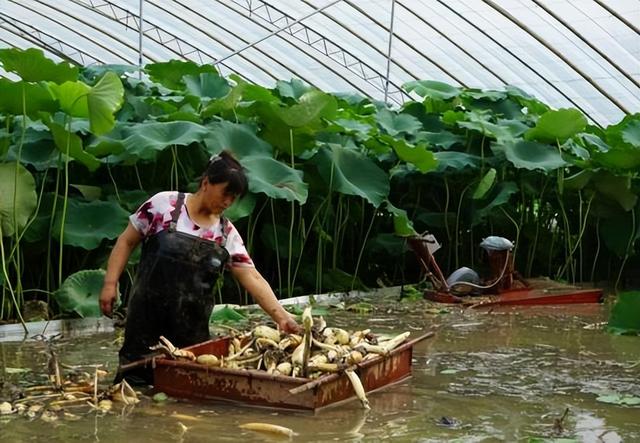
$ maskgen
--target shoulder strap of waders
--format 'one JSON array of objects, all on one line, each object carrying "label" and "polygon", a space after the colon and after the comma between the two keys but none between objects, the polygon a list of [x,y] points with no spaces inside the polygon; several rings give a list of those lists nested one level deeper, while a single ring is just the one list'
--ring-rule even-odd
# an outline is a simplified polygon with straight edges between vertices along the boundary
[{"label": "shoulder strap of waders", "polygon": [[222,241],[221,245],[222,247],[226,247],[227,237],[228,237],[227,232],[228,219],[223,215],[221,215],[220,224],[221,222],[222,236]]},{"label": "shoulder strap of waders", "polygon": [[176,231],[177,223],[179,217],[181,212],[181,209],[184,203],[185,193],[179,192],[175,207],[174,208],[171,213],[172,219],[169,226],[169,231],[172,232]]}]

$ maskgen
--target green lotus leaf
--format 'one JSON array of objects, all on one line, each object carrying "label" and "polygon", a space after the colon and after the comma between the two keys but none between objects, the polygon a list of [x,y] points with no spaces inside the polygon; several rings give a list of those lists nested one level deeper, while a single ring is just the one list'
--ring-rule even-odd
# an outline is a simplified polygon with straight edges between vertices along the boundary
[{"label": "green lotus leaf", "polygon": [[502,182],[495,186],[486,197],[487,202],[486,206],[475,211],[473,218],[473,222],[474,226],[484,218],[493,213],[495,208],[499,207],[507,203],[513,194],[515,194],[519,192],[518,186],[512,182]]},{"label": "green lotus leaf", "polygon": [[526,140],[537,140],[543,142],[555,143],[556,141],[563,142],[576,134],[584,131],[587,125],[586,117],[579,111],[575,109],[561,109],[557,110],[552,110],[548,111],[541,116],[537,122],[535,127],[529,130],[525,135]]},{"label": "green lotus leaf", "polygon": [[511,98],[516,100],[521,106],[527,109],[527,114],[534,115],[542,115],[550,109],[549,106],[542,102],[536,98],[528,94],[519,88],[513,86],[505,86],[505,90]]},{"label": "green lotus leaf", "polygon": [[[138,159],[149,160],[154,159],[157,153],[172,145],[187,145],[197,142],[201,142],[209,135],[210,131],[207,127],[195,123],[184,121],[174,122],[155,122],[135,124],[122,126],[114,133],[110,133],[108,137],[100,140],[106,144],[101,147],[107,146],[116,149],[120,142],[124,147],[124,152],[118,156],[122,159]],[[110,138],[111,135],[127,137],[123,139]]]},{"label": "green lotus leaf", "polygon": [[568,164],[563,159],[558,150],[549,145],[530,141],[519,141],[514,143],[505,143],[501,145],[504,150],[507,159],[517,167],[530,170],[540,169],[547,172],[563,167]]},{"label": "green lotus leaf", "polygon": [[101,162],[91,154],[83,149],[83,144],[82,140],[78,135],[69,132],[59,125],[52,122],[48,124],[48,125],[54,138],[55,145],[63,154],[67,154],[71,157],[85,165],[90,171],[95,171],[101,164]]},{"label": "green lotus leaf", "polygon": [[99,297],[104,281],[105,271],[100,269],[95,270],[83,270],[75,273],[66,278],[58,290],[54,292],[53,297],[62,312],[69,313],[74,313],[83,318],[92,317],[100,317],[101,313],[99,303]]},{"label": "green lotus leaf", "polygon": [[255,196],[251,193],[247,193],[242,199],[237,199],[229,208],[225,210],[224,214],[229,220],[234,221],[241,219],[252,214],[255,208],[256,200]]},{"label": "green lotus leaf", "polygon": [[374,128],[371,124],[364,120],[346,119],[337,119],[334,123],[342,128],[343,131],[349,133],[354,133],[364,139],[368,138],[374,130]]},{"label": "green lotus leaf", "polygon": [[608,126],[604,132],[604,137],[607,143],[612,147],[640,148],[640,113],[627,115],[617,124]]},{"label": "green lotus leaf", "polygon": [[61,110],[70,115],[76,117],[88,117],[89,113],[88,104],[86,98],[91,88],[89,85],[79,81],[69,81],[59,85],[54,83],[50,84],[50,89],[55,98],[59,101]]},{"label": "green lotus leaf", "polygon": [[632,253],[633,249],[630,252],[629,248],[630,240],[632,245],[640,238],[640,226],[637,226],[636,232],[632,234],[632,215],[628,213],[618,213],[601,220],[600,227],[600,233],[603,240],[608,249],[614,253],[619,257],[623,257],[628,253]]},{"label": "green lotus leaf", "polygon": [[388,201],[386,201],[387,210],[393,214],[394,227],[394,231],[395,235],[402,237],[408,237],[417,234],[411,222],[408,217],[407,212],[394,206]]},{"label": "green lotus leaf", "polygon": [[616,394],[610,394],[608,395],[602,395],[597,397],[596,400],[600,402],[620,405],[635,406],[640,405],[640,397],[630,395]]},{"label": "green lotus leaf", "polygon": [[207,150],[211,154],[216,154],[225,149],[229,149],[240,159],[250,155],[255,156],[263,155],[268,157],[272,157],[273,148],[255,134],[254,130],[251,126],[243,124],[238,124],[226,121],[212,123],[207,126],[210,130],[204,140]]},{"label": "green lotus leaf", "polygon": [[183,79],[184,75],[190,75],[197,76],[201,73],[211,73],[218,74],[214,66],[210,64],[199,65],[194,62],[188,61],[172,60],[167,62],[148,64],[145,66],[145,70],[149,75],[152,81],[157,82],[168,88],[175,90],[182,90],[185,86]]},{"label": "green lotus leaf", "polygon": [[297,100],[305,94],[313,89],[312,87],[304,83],[302,80],[293,78],[289,81],[280,80],[276,82],[276,87],[281,97],[288,97],[293,98]]},{"label": "green lotus leaf", "polygon": [[228,91],[224,96],[216,100],[209,102],[201,114],[203,118],[207,118],[219,114],[224,111],[232,110],[237,106],[249,84],[237,75],[233,74],[228,77],[236,83],[232,88],[230,88],[228,82],[226,83]]},{"label": "green lotus leaf", "polygon": [[487,100],[493,102],[502,101],[508,96],[507,92],[503,91],[488,90],[466,89],[461,94],[462,97],[469,97],[475,100]]},{"label": "green lotus leaf", "polygon": [[434,158],[438,161],[436,172],[444,172],[448,169],[457,170],[461,170],[467,168],[476,169],[480,166],[481,159],[479,156],[455,151],[449,151],[445,152],[438,152],[434,153]]},{"label": "green lotus leaf", "polygon": [[608,331],[618,335],[629,334],[633,334],[640,335],[640,291],[621,292],[618,296],[615,304],[612,309],[608,323]]},{"label": "green lotus leaf", "polygon": [[248,319],[243,314],[230,307],[226,305],[221,308],[216,307],[212,312],[209,319],[209,323],[217,324],[222,323],[232,323],[245,321]]},{"label": "green lotus leaf", "polygon": [[422,128],[421,122],[414,116],[407,114],[398,114],[387,109],[383,108],[378,111],[376,115],[376,120],[380,127],[386,131],[389,135],[394,136],[403,133],[405,133],[413,135]]},{"label": "green lotus leaf", "polygon": [[0,49],[0,60],[5,71],[17,73],[25,82],[52,81],[59,84],[68,81],[74,81],[78,78],[79,68],[71,65],[65,61],[56,64],[51,60],[46,58],[43,51],[39,49],[31,48],[24,50],[13,48]]},{"label": "green lotus leaf", "polygon": [[635,207],[638,200],[637,196],[633,191],[632,185],[630,177],[624,176],[617,176],[604,172],[600,172],[593,179],[596,189],[607,198],[615,201],[626,211],[630,211]]},{"label": "green lotus leaf", "polygon": [[450,132],[445,130],[440,131],[442,132],[418,132],[415,136],[415,143],[426,142],[430,145],[434,145],[446,150],[457,144],[464,144],[465,138],[459,135]]},{"label": "green lotus leaf", "polygon": [[442,82],[423,80],[419,80],[406,83],[401,86],[408,92],[414,92],[422,97],[428,97],[443,100],[448,100],[458,96],[461,92],[461,89]]},{"label": "green lotus leaf", "polygon": [[312,90],[301,96],[298,103],[286,108],[282,108],[274,107],[273,111],[286,125],[295,128],[309,125],[319,120],[320,118],[333,119],[337,109],[337,104],[334,97],[319,90]]},{"label": "green lotus leaf", "polygon": [[277,199],[283,198],[289,201],[298,201],[301,205],[306,202],[308,194],[308,185],[302,181],[302,172],[292,168],[284,164],[273,158],[260,155],[255,156],[247,156],[242,159],[242,164],[246,170],[249,182],[249,190],[254,193],[263,193],[272,198]]},{"label": "green lotus leaf", "polygon": [[495,182],[496,176],[496,170],[492,167],[483,177],[477,186],[471,198],[475,200],[483,198],[491,188]]},{"label": "green lotus leaf", "polygon": [[97,135],[101,135],[110,131],[115,126],[115,118],[114,114],[121,108],[124,97],[124,89],[120,78],[114,72],[107,72],[91,89],[87,96],[90,126],[92,132]]},{"label": "green lotus leaf", "polygon": [[[129,213],[114,201],[97,201],[86,202],[70,198],[67,204],[63,244],[80,247],[87,250],[92,250],[99,246],[104,239],[114,239],[124,230],[128,223]],[[54,223],[53,236],[59,240],[62,214],[57,212]]]},{"label": "green lotus leaf", "polygon": [[210,99],[221,98],[227,95],[231,89],[226,79],[220,76],[216,73],[209,72],[205,72],[198,75],[186,75],[182,78],[186,86],[186,92],[192,95],[205,99]]},{"label": "green lotus leaf", "polygon": [[587,170],[583,170],[569,177],[565,177],[563,181],[563,188],[569,190],[579,190],[584,188],[590,181],[594,174],[592,171]]},{"label": "green lotus leaf", "polygon": [[14,82],[0,77],[0,107],[0,112],[12,115],[22,115],[24,113],[31,118],[39,118],[39,112],[53,113],[58,109],[58,105],[51,92],[42,85],[29,83],[22,81]]},{"label": "green lotus leaf", "polygon": [[29,171],[20,164],[12,163],[0,163],[0,224],[2,231],[2,236],[11,236],[24,228],[35,208],[37,203],[37,197],[35,189],[35,180]]},{"label": "green lotus leaf", "polygon": [[389,194],[390,187],[388,175],[370,159],[359,152],[337,145],[330,145],[319,150],[315,157],[320,173],[326,182],[331,185],[331,189],[347,195],[354,195],[362,197],[371,203],[374,207],[379,207]]},{"label": "green lotus leaf", "polygon": [[384,135],[379,138],[391,146],[392,146],[398,157],[404,161],[414,165],[423,173],[433,170],[437,167],[437,161],[435,158],[433,153],[427,149],[425,145],[421,145],[413,146],[407,143],[402,139],[397,139]]},{"label": "green lotus leaf", "polygon": [[593,161],[609,169],[619,170],[636,171],[640,166],[640,149],[638,148],[623,146],[617,146],[605,152],[594,152],[592,155]]}]

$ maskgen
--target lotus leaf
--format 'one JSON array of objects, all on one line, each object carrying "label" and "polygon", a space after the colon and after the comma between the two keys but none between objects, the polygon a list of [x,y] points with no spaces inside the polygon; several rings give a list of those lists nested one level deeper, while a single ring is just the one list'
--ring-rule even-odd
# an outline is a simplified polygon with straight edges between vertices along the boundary
[{"label": "lotus leaf", "polygon": [[289,97],[297,100],[312,89],[311,87],[307,85],[302,81],[298,79],[292,79],[288,81],[279,80],[276,85],[278,91],[281,97]]},{"label": "lotus leaf", "polygon": [[245,321],[248,319],[244,315],[232,308],[226,305],[221,308],[216,307],[212,312],[209,319],[209,323],[229,323]]},{"label": "lotus leaf", "polygon": [[587,125],[587,121],[584,115],[579,111],[575,109],[560,109],[558,110],[550,110],[543,114],[539,119],[535,127],[529,130],[525,135],[526,140],[537,140],[543,142],[550,142],[554,143],[557,141],[562,142],[580,132],[584,131]]},{"label": "lotus leaf", "polygon": [[0,112],[4,112],[12,115],[22,115],[23,113],[32,118],[39,118],[39,112],[45,112],[52,113],[59,108],[50,91],[40,84],[33,84],[22,81],[14,82],[0,77],[0,97],[3,97],[0,101]]},{"label": "lotus leaf", "polygon": [[461,92],[461,89],[442,82],[423,80],[421,80],[405,83],[402,87],[409,92],[414,92],[422,97],[427,97],[442,100],[448,100],[458,96]]},{"label": "lotus leaf", "polygon": [[257,136],[253,128],[245,124],[238,124],[226,121],[222,121],[211,124],[207,126],[210,130],[204,140],[207,150],[211,154],[216,154],[225,149],[229,149],[240,159],[248,155],[256,156],[263,155],[268,157],[272,157],[273,148],[266,142]]},{"label": "lotus leaf", "polygon": [[15,232],[24,228],[29,218],[32,214],[37,204],[37,197],[35,189],[35,180],[29,171],[20,164],[12,163],[1,163],[0,168],[0,224],[2,231],[1,236],[12,236]]},{"label": "lotus leaf", "polygon": [[567,164],[562,158],[561,154],[554,148],[550,145],[529,141],[520,141],[513,143],[505,143],[501,145],[504,150],[506,157],[512,164],[518,168],[522,168],[530,170],[539,169],[548,172],[562,167]]},{"label": "lotus leaf", "polygon": [[327,184],[331,185],[331,189],[347,195],[354,195],[362,197],[376,207],[380,206],[387,197],[389,193],[390,186],[387,174],[370,159],[357,151],[336,145],[320,149],[315,158],[320,172]]},{"label": "lotus leaf", "polygon": [[101,162],[91,154],[87,152],[83,149],[83,143],[81,138],[74,133],[69,132],[59,125],[53,122],[48,124],[53,136],[56,147],[64,154],[66,154],[82,163],[91,171],[95,171],[100,166]]},{"label": "lotus leaf", "polygon": [[[67,209],[64,231],[64,244],[80,247],[89,250],[95,249],[104,239],[115,239],[127,226],[129,213],[115,202],[98,201],[86,202],[75,199],[69,199]],[[61,218],[61,214],[57,213],[53,231],[53,236],[59,239]]]},{"label": "lotus leaf", "polygon": [[272,107],[273,112],[289,127],[301,127],[312,124],[322,118],[333,119],[337,109],[337,103],[333,96],[317,90],[312,90],[301,96],[298,103],[286,108]]},{"label": "lotus leaf", "polygon": [[466,168],[477,169],[482,159],[478,156],[461,152],[451,151],[446,152],[438,152],[434,153],[434,157],[438,162],[436,172],[443,172],[448,169],[459,170]]},{"label": "lotus leaf", "polygon": [[254,210],[256,202],[256,199],[254,195],[248,192],[242,199],[237,199],[229,208],[225,210],[224,214],[229,220],[234,221],[238,220],[247,216],[251,214]]},{"label": "lotus leaf", "polygon": [[180,90],[184,88],[183,76],[188,75],[198,75],[201,73],[213,73],[217,74],[215,67],[209,64],[199,65],[193,62],[189,61],[172,60],[167,62],[148,64],[145,66],[145,70],[153,81],[157,82],[171,89]]},{"label": "lotus leaf", "polygon": [[413,134],[422,129],[422,124],[416,117],[406,114],[399,114],[383,108],[378,111],[376,115],[376,119],[381,128],[385,130],[389,135],[394,136],[402,133]]},{"label": "lotus leaf", "polygon": [[394,231],[397,236],[404,237],[412,236],[417,234],[412,224],[407,215],[406,211],[398,208],[394,206],[388,201],[386,203],[388,209],[393,215]]},{"label": "lotus leaf", "polygon": [[62,312],[71,313],[75,313],[83,318],[90,317],[100,317],[101,313],[99,305],[99,296],[104,282],[105,270],[83,270],[75,273],[66,278],[58,290],[54,292],[53,297]]},{"label": "lotus leaf", "polygon": [[273,158],[258,155],[244,157],[241,162],[247,171],[250,191],[256,193],[263,193],[274,199],[283,198],[289,201],[297,201],[302,204],[305,204],[308,194],[308,185],[302,181],[302,172],[292,168],[284,164]]},{"label": "lotus leaf", "polygon": [[87,97],[90,124],[91,130],[94,134],[99,135],[109,132],[115,126],[115,112],[119,110],[122,105],[124,96],[124,89],[119,77],[114,72],[107,72],[91,89]]},{"label": "lotus leaf", "polygon": [[496,176],[496,170],[492,167],[483,177],[476,188],[472,197],[475,200],[483,198],[486,194],[491,188],[495,182]]},{"label": "lotus leaf", "polygon": [[216,73],[208,72],[197,75],[186,75],[182,78],[186,86],[187,93],[191,94],[204,99],[210,99],[221,98],[228,94],[231,89],[226,79],[220,76]]},{"label": "lotus leaf", "polygon": [[0,60],[5,71],[17,73],[25,82],[52,81],[59,84],[68,81],[75,81],[78,77],[79,69],[65,61],[56,64],[56,63],[45,57],[42,50],[33,48],[22,50],[15,48],[5,48],[0,50]]},{"label": "lotus leaf", "polygon": [[613,333],[618,335],[625,334],[633,334],[640,335],[640,291],[632,291],[630,292],[624,292],[619,294],[616,302],[612,309],[608,324],[608,330]]}]

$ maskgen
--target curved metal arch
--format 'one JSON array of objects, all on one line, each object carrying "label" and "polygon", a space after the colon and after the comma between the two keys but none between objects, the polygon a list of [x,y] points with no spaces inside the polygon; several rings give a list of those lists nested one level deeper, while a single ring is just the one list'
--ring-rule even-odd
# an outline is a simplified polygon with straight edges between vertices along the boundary
[{"label": "curved metal arch", "polygon": [[[0,27],[2,20],[16,30],[23,33],[19,35],[26,40],[41,47],[74,64],[80,66],[85,66],[94,63],[100,63],[104,64],[104,61],[99,59],[76,47],[60,40],[50,34],[36,28],[29,24],[0,12]],[[58,48],[57,50],[51,43],[47,43],[40,35],[46,36],[53,41]],[[65,51],[65,47],[71,48],[74,52],[70,53]],[[80,56],[80,61],[74,58],[75,53]],[[85,58],[94,61],[90,63],[86,63]],[[29,31],[24,30],[29,28]]]},{"label": "curved metal arch", "polygon": [[[186,5],[177,0],[172,0],[177,4],[216,27],[233,36],[244,43],[248,43],[245,39],[233,32],[219,25],[219,24]],[[285,69],[304,79],[307,83],[312,84],[308,79],[304,78],[294,71],[274,58],[269,54],[257,48],[254,48],[260,53]],[[204,29],[198,27],[198,31],[232,52],[233,48]],[[146,0],[152,5],[184,23],[188,23],[186,19],[174,13],[155,3],[152,3],[151,0]],[[251,64],[255,65],[262,71],[274,80],[280,80],[268,70],[247,57],[241,55],[242,58]]]},{"label": "curved metal arch", "polygon": [[556,85],[536,70],[524,60],[477,25],[461,14],[461,13],[454,9],[443,0],[437,0],[439,4],[446,8],[466,23],[471,26],[518,61],[530,71],[558,93],[588,117],[592,121],[601,128],[603,126],[595,119],[584,109]]},{"label": "curved metal arch", "polygon": [[[247,45],[249,42],[242,37],[228,29],[224,28],[214,21],[203,15],[192,8],[182,3],[178,0],[173,0],[173,1],[209,23],[221,29],[225,32],[230,34]],[[255,50],[272,61],[302,80],[311,85],[317,87],[312,81],[297,72],[297,71],[282,63],[268,53],[258,48],[254,47]],[[199,31],[215,41],[219,42],[229,50],[234,50],[232,48],[217,39],[204,29],[199,29]],[[272,74],[271,77],[275,78]]]},{"label": "curved metal arch", "polygon": [[[172,33],[165,30],[148,19],[144,19],[144,23],[151,26],[147,29],[143,30],[143,34],[150,39],[183,59],[189,60],[188,56],[195,53],[200,64],[210,63],[216,59],[216,57]],[[70,1],[95,12],[106,18],[129,27],[129,19],[135,24],[135,28],[140,32],[140,16],[131,12],[127,9],[121,7],[108,0],[100,0],[100,4],[95,4],[93,0],[89,0],[89,4],[82,0],[70,0]],[[266,74],[271,75],[268,71],[254,63],[253,64]],[[228,65],[222,65],[232,71],[234,71]],[[148,1],[146,2],[158,7],[158,6]],[[175,47],[170,46],[171,43],[175,43]],[[166,12],[163,8],[159,8]]]},{"label": "curved metal arch", "polygon": [[[305,25],[298,23],[295,31],[289,28],[283,31],[334,61],[370,84],[383,94],[386,81],[386,77],[368,64],[330,39]],[[262,0],[254,0],[247,2],[247,6],[242,5],[238,0],[232,0],[235,4],[249,12],[249,16],[254,15],[272,24],[283,19],[286,25],[296,20],[286,13]],[[388,94],[401,95],[402,101],[394,99],[395,103],[402,104],[409,95],[399,87],[392,83],[396,90]],[[266,17],[256,12],[265,9]],[[343,75],[336,73],[338,75],[348,82],[347,78]],[[271,19],[272,14],[277,15],[278,19]],[[255,6],[256,2],[260,4]]]},{"label": "curved metal arch", "polygon": [[406,10],[412,15],[433,30],[452,44],[475,62],[496,78],[504,85],[508,84],[505,80],[473,55],[450,38],[444,33],[430,23],[422,17],[421,17],[412,10],[403,4],[398,1],[398,4]]},{"label": "curved metal arch", "polygon": [[[47,19],[68,30],[83,37],[84,38],[120,59],[124,59],[124,61],[130,64],[135,64],[135,61],[129,60],[121,54],[116,53],[111,49],[104,45],[100,43],[95,41],[77,30],[57,20],[47,16]],[[7,0],[29,10],[37,15],[42,15],[39,11],[33,9],[23,4],[21,4],[14,0]],[[62,12],[58,9],[54,8],[39,0],[33,0],[39,3],[51,8],[59,12]],[[77,20],[88,26],[92,26],[81,20]],[[67,14],[64,14],[72,18],[74,18]]]},{"label": "curved metal arch", "polygon": [[594,0],[594,2],[611,14],[613,16],[635,32],[635,33],[640,35],[640,29],[620,15],[617,12],[600,0]]},{"label": "curved metal arch", "polygon": [[[334,69],[330,66],[326,64],[313,55],[306,52],[301,49],[280,35],[277,34],[275,35],[286,43],[292,46],[297,50],[302,52],[309,57],[328,70],[332,72],[337,76],[342,78],[344,81],[350,85],[357,91],[368,97],[370,95],[360,87],[355,84],[350,80],[339,73]],[[217,2],[226,7],[232,11],[250,20],[256,25],[267,31],[270,30],[266,26],[256,21],[226,4],[220,1],[221,0],[216,0]]]},{"label": "curved metal arch", "polygon": [[[169,51],[184,59],[188,59],[187,56],[194,53],[197,55],[200,63],[205,63],[204,56],[210,59],[216,59],[213,56],[203,51],[160,27],[153,24],[148,18],[143,21],[151,26],[147,30],[142,31],[145,36]],[[140,32],[140,17],[126,9],[119,6],[107,0],[101,0],[98,5],[92,0],[87,1],[79,0],[68,0],[82,7],[114,22],[119,23],[128,28],[130,27]],[[120,41],[121,43],[137,52],[138,49],[111,36],[115,40]],[[146,58],[155,62],[156,60],[144,53]],[[176,43],[177,48],[170,46],[169,43]],[[129,26],[129,20],[133,23],[134,27]],[[183,46],[187,48],[187,52],[183,51]]]},{"label": "curved metal arch", "polygon": [[485,3],[498,12],[517,26],[527,33],[555,55],[578,74],[586,81],[605,97],[626,114],[630,113],[626,107],[608,93],[587,74],[585,73],[578,67],[544,39],[541,37],[534,31],[516,18],[503,8],[495,3],[491,0],[481,0]]},{"label": "curved metal arch", "polygon": [[[465,87],[469,87],[465,82],[454,75],[443,66],[417,49],[414,45],[395,32],[393,37],[399,40],[421,57],[425,59],[430,63],[435,66],[446,75],[462,86]],[[387,30],[384,25],[361,8],[348,0],[344,0],[348,5],[375,23],[383,29]],[[419,79],[419,76],[412,74],[414,78]]]},{"label": "curved metal arch", "polygon": [[622,68],[606,54],[594,45],[577,30],[572,25],[568,23],[551,10],[539,0],[531,0],[539,7],[569,30],[585,44],[591,48],[595,52],[599,55],[626,78],[636,86],[640,88],[640,83],[629,74],[626,70]]},{"label": "curved metal arch", "polygon": [[[343,28],[348,32],[355,37],[361,42],[371,48],[380,55],[387,59],[387,54],[382,51],[359,34],[354,31],[349,27],[329,13],[322,10],[321,14]],[[398,62],[391,57],[390,58],[391,62],[398,67],[415,80],[417,80],[420,78],[415,75],[408,69]],[[307,0],[299,0],[303,3],[311,7],[315,7],[312,3]],[[390,32],[384,26],[380,25],[385,31]],[[345,1],[346,5],[350,2]],[[397,37],[395,33],[393,37]]]}]

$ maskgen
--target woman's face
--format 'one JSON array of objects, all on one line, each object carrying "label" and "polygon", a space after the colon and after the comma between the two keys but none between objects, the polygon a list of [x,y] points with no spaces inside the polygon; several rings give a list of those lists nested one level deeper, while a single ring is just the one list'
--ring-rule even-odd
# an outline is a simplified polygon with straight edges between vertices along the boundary
[{"label": "woman's face", "polygon": [[228,182],[212,184],[205,178],[203,182],[204,201],[212,213],[219,215],[226,209],[233,204],[237,196],[234,194],[227,192],[227,188]]}]

